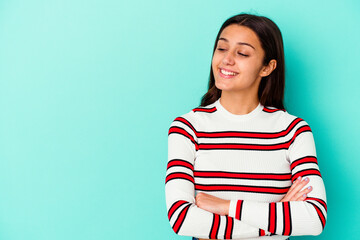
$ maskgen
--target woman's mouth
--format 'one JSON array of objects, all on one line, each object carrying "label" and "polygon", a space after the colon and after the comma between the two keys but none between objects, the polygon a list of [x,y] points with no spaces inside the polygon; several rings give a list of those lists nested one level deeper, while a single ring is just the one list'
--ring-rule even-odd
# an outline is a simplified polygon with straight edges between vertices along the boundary
[{"label": "woman's mouth", "polygon": [[228,79],[235,77],[238,73],[227,70],[220,68],[219,69],[219,73],[220,77]]}]

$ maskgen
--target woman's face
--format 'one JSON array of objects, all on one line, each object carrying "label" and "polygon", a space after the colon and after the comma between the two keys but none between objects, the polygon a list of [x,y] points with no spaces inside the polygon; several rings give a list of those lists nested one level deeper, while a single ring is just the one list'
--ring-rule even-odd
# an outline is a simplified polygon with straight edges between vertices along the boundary
[{"label": "woman's face", "polygon": [[262,76],[266,75],[263,71],[263,60],[265,53],[257,36],[250,28],[234,24],[233,24],[226,27],[222,32],[217,43],[217,46],[212,59],[212,68],[214,75],[216,87],[223,91],[231,91],[238,92],[251,91],[255,94],[257,94],[258,89]]}]

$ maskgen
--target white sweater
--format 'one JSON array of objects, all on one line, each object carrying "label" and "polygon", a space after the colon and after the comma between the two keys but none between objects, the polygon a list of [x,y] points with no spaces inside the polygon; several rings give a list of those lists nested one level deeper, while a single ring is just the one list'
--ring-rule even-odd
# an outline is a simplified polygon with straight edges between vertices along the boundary
[{"label": "white sweater", "polygon": [[[207,106],[195,108],[189,112],[178,117],[171,123],[168,134],[168,159],[165,183],[165,193],[169,222],[175,233],[180,235],[211,239],[267,239],[276,240],[285,239],[289,236],[308,235],[318,235],[323,231],[327,217],[327,205],[325,187],[318,166],[314,140],[312,132],[306,121],[290,114],[284,110],[271,107],[266,107],[260,104],[248,114],[240,115],[232,114],[223,107],[219,100]],[[224,199],[231,200],[228,216],[215,214],[199,208],[195,203],[195,197],[198,192],[203,192]],[[311,180],[305,187],[312,186],[313,190],[308,195],[306,201],[299,201],[279,202],[286,194],[292,183],[298,176],[307,177]]]}]

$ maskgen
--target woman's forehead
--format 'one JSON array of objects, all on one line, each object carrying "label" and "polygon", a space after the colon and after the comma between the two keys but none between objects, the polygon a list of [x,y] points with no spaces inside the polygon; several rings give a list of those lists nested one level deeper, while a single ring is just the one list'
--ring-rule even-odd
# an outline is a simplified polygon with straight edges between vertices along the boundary
[{"label": "woman's forehead", "polygon": [[238,25],[231,25],[223,29],[223,30],[219,37],[218,43],[219,42],[224,42],[234,44],[242,45],[246,45],[255,49],[260,45],[260,43],[257,36],[254,31],[247,27]]}]

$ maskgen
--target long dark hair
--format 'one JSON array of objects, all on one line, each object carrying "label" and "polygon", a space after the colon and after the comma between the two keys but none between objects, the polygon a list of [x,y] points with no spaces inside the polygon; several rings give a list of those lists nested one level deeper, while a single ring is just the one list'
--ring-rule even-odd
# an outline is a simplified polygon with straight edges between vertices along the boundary
[{"label": "long dark hair", "polygon": [[[235,24],[245,26],[249,28],[255,32],[261,42],[261,46],[264,50],[265,56],[262,64],[267,65],[271,59],[275,59],[277,62],[276,68],[266,77],[262,77],[258,91],[258,96],[259,100],[262,105],[275,107],[281,109],[285,109],[283,103],[285,83],[285,65],[283,43],[281,32],[277,25],[267,17],[244,13],[242,13],[229,18],[224,22],[219,31],[214,46],[213,55],[217,47],[217,43],[222,32],[228,25]],[[205,106],[214,102],[221,97],[221,90],[216,87],[212,67],[210,64],[210,74],[208,88],[208,92],[202,97],[200,106]]]}]

